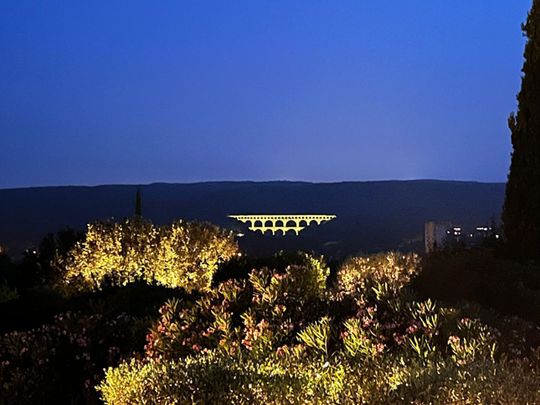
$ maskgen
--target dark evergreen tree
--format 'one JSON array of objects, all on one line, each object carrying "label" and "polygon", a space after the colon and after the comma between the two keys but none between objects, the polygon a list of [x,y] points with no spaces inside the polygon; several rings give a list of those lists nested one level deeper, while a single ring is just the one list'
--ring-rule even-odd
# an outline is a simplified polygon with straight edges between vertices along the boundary
[{"label": "dark evergreen tree", "polygon": [[516,257],[524,259],[540,259],[540,0],[534,0],[527,21],[522,27],[527,40],[524,56],[525,60],[524,64],[521,90],[518,96],[518,109],[517,114],[512,114],[509,119],[509,126],[511,130],[513,150],[510,171],[506,188],[506,199],[503,214],[503,223],[505,236],[510,250]]},{"label": "dark evergreen tree", "polygon": [[135,211],[135,217],[138,218],[142,218],[142,201],[140,189],[138,189],[136,194]]}]

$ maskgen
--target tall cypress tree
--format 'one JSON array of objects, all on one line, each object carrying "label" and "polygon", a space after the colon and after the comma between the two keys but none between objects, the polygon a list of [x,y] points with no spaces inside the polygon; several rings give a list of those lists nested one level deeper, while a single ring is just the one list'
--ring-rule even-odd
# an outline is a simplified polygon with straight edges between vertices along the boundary
[{"label": "tall cypress tree", "polygon": [[142,218],[142,201],[140,189],[137,189],[135,207],[135,217],[138,218]]},{"label": "tall cypress tree", "polygon": [[525,60],[523,68],[522,85],[518,98],[518,109],[517,114],[512,114],[509,119],[509,126],[511,130],[513,150],[510,171],[506,188],[506,197],[503,215],[504,232],[511,252],[517,257],[524,259],[540,259],[540,0],[533,0],[532,8],[529,13],[527,21],[522,27],[527,40],[524,54]]}]

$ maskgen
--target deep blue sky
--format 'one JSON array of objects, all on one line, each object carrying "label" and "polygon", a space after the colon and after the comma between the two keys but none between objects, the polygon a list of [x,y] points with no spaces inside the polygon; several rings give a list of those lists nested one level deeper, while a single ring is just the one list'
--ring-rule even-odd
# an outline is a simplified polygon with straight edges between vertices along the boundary
[{"label": "deep blue sky", "polygon": [[171,182],[208,180],[279,179],[322,181],[427,178],[505,181],[509,163],[510,142],[506,116],[516,107],[515,96],[519,89],[524,40],[520,30],[531,0],[283,1],[46,1],[0,0],[0,188],[36,185]]}]

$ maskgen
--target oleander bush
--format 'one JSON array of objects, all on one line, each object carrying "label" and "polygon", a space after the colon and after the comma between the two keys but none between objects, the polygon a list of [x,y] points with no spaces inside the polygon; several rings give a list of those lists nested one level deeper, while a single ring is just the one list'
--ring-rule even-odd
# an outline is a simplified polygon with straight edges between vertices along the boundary
[{"label": "oleander bush", "polygon": [[327,288],[328,269],[323,260],[306,255],[302,263],[277,270],[266,268],[252,270],[247,279],[226,281],[192,301],[169,300],[160,310],[160,318],[147,334],[146,357],[124,361],[117,367],[109,368],[97,389],[107,404],[167,403],[257,403],[284,404],[323,403],[328,404],[355,403],[478,403],[540,403],[540,341],[523,337],[528,333],[538,337],[538,327],[523,321],[501,319],[500,324],[510,328],[502,333],[495,327],[471,316],[469,308],[444,307],[429,299],[419,300],[409,286],[421,266],[416,255],[389,254],[350,259],[339,269],[336,286]]},{"label": "oleander bush", "polygon": [[373,285],[373,283],[385,283],[394,290],[398,290],[409,284],[412,279],[418,274],[420,267],[420,259],[418,255],[412,253],[406,254],[391,252],[366,256],[352,257],[345,261],[339,270],[337,276],[337,290],[339,293],[360,295],[369,290]]},{"label": "oleander bush", "polygon": [[194,403],[217,404],[225,403],[248,404],[256,403],[273,404],[302,404],[311,403],[334,404],[402,404],[406,403],[427,404],[534,404],[540,401],[538,389],[540,372],[538,356],[533,359],[503,360],[496,362],[489,360],[480,360],[472,364],[458,365],[450,359],[437,356],[427,363],[413,358],[386,355],[375,362],[361,362],[349,359],[342,355],[327,358],[297,349],[264,357],[256,357],[237,354],[229,355],[215,351],[166,362],[131,360],[107,371],[106,378],[98,388],[107,404],[153,404],[170,403],[189,404]]},{"label": "oleander bush", "polygon": [[322,259],[303,254],[303,263],[291,265],[281,271],[273,271],[266,267],[251,272],[248,280],[229,280],[222,283],[214,290],[207,293],[194,302],[174,300],[168,301],[160,310],[161,318],[148,334],[146,350],[148,356],[153,358],[160,357],[172,358],[218,347],[227,352],[233,353],[241,347],[248,350],[259,350],[277,345],[281,342],[292,342],[296,333],[310,320],[317,318],[323,304],[326,291],[325,286],[329,271]]},{"label": "oleander bush", "polygon": [[244,279],[248,279],[250,274],[253,269],[259,269],[267,267],[277,272],[283,272],[289,265],[300,265],[305,263],[306,257],[305,253],[300,251],[296,252],[291,252],[279,251],[270,256],[252,256],[244,254],[231,258],[230,260],[221,264],[214,276],[213,285],[216,286],[225,281],[232,279],[239,280]]},{"label": "oleander bush", "polygon": [[34,329],[23,331],[13,331],[0,336],[0,403],[5,404],[64,403],[97,403],[98,399],[93,386],[103,377],[103,368],[116,365],[123,359],[133,356],[144,345],[144,334],[149,325],[148,320],[137,318],[124,314],[109,318],[98,314],[90,315],[74,312],[67,312],[55,316],[53,321]]},{"label": "oleander bush", "polygon": [[138,218],[126,220],[122,223],[100,222],[89,225],[84,240],[80,242],[68,253],[66,258],[60,258],[57,266],[63,269],[62,286],[69,291],[95,291],[107,286],[122,286],[141,280],[149,283],[174,288],[182,288],[188,291],[209,291],[213,276],[220,264],[237,255],[239,251],[232,233],[207,223],[177,221],[170,225],[156,227],[151,222]]}]

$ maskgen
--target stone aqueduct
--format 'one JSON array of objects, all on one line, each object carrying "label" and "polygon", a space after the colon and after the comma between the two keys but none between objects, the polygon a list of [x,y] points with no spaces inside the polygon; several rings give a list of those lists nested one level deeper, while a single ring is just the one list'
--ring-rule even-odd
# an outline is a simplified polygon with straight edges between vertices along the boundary
[{"label": "stone aqueduct", "polygon": [[313,223],[319,224],[336,218],[336,215],[318,214],[302,214],[300,215],[229,215],[230,218],[233,218],[243,223],[249,224],[249,230],[256,232],[260,231],[263,234],[270,230],[273,235],[280,233],[284,236],[287,232],[292,231],[297,235],[305,228]]}]

